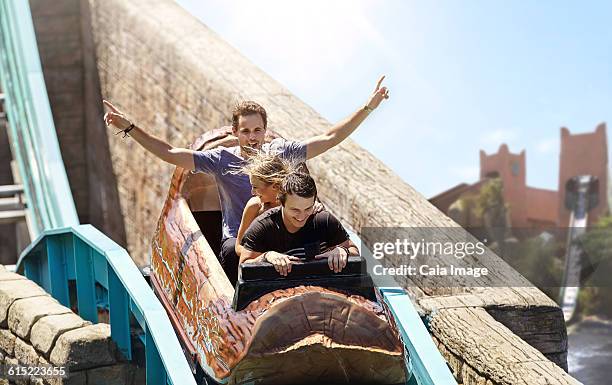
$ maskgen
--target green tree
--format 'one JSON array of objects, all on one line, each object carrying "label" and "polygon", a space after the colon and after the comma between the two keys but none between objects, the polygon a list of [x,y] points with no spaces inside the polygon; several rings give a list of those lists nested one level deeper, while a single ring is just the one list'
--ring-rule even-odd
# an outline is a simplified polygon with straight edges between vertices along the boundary
[{"label": "green tree", "polygon": [[582,288],[579,297],[579,308],[582,315],[598,315],[612,318],[612,282],[609,277],[612,277],[612,216],[604,216],[578,240],[582,248],[583,252],[581,260],[582,264]]}]

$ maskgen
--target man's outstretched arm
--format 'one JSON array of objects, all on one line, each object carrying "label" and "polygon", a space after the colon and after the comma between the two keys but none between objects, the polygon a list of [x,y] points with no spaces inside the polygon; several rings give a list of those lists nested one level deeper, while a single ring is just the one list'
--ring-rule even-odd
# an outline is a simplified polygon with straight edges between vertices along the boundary
[{"label": "man's outstretched arm", "polygon": [[[159,158],[167,162],[191,171],[195,168],[194,161],[194,151],[186,148],[176,148],[161,139],[149,134],[139,127],[135,126],[129,130],[129,135],[147,150]],[[104,100],[104,104],[111,110],[104,115],[104,120],[107,126],[113,126],[120,130],[125,130],[129,128],[132,123],[126,118],[124,114],[109,102]]]},{"label": "man's outstretched arm", "polygon": [[385,77],[383,75],[379,80],[373,93],[366,104],[349,116],[331,127],[327,133],[309,138],[303,142],[307,148],[307,160],[319,155],[342,142],[345,139],[363,122],[370,112],[377,108],[383,99],[388,99],[388,89],[380,86]]}]

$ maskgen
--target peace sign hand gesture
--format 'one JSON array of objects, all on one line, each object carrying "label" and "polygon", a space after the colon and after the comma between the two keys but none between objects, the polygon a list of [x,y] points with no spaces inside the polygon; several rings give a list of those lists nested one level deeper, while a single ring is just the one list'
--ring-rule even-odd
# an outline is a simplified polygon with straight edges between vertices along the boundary
[{"label": "peace sign hand gesture", "polygon": [[380,103],[381,103],[383,99],[389,99],[389,91],[387,87],[381,87],[381,84],[386,76],[384,75],[379,78],[376,87],[374,91],[367,102],[366,106],[373,110],[373,109],[377,108]]},{"label": "peace sign hand gesture", "polygon": [[104,121],[106,125],[110,127],[111,125],[121,130],[127,129],[132,123],[126,118],[124,113],[123,113],[107,100],[103,100],[104,105],[107,106],[110,110],[109,112],[105,113],[104,117]]}]

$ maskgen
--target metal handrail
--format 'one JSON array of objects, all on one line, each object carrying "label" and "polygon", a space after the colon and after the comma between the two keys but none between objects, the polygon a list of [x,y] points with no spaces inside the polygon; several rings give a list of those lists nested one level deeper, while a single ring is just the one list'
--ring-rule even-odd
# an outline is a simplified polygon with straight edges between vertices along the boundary
[{"label": "metal handrail", "polygon": [[427,385],[458,385],[446,362],[435,345],[427,329],[423,323],[410,298],[403,288],[395,288],[380,288],[383,299],[395,319],[410,360],[410,371],[412,376],[410,384]]},{"label": "metal handrail", "polygon": [[124,249],[91,225],[79,225],[61,229],[46,230],[21,253],[16,270],[40,285],[63,305],[70,307],[69,279],[76,282],[76,301],[79,314],[85,319],[94,323],[98,323],[98,310],[108,308],[111,328],[111,337],[116,343],[119,349],[128,360],[132,360],[132,350],[130,318],[135,319],[140,326],[144,338],[146,362],[146,385],[196,385],[195,380],[166,312],[125,249]]},{"label": "metal handrail", "polygon": [[16,160],[20,175],[23,181],[25,194],[29,207],[28,225],[32,239],[46,229],[79,225],[78,218],[64,166],[53,121],[39,56],[30,9],[28,1],[0,0],[0,80],[5,99],[5,109],[8,119],[9,134],[13,155]]}]

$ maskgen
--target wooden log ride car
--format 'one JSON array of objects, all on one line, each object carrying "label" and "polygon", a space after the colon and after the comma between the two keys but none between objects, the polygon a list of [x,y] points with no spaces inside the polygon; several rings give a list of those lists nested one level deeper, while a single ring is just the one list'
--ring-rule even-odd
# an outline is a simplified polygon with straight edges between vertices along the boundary
[{"label": "wooden log ride car", "polygon": [[[153,241],[151,265],[151,283],[169,315],[196,377],[206,379],[204,383],[253,384],[350,383],[398,384],[406,381],[406,369],[404,348],[391,315],[377,298],[378,294],[365,270],[365,262],[359,257],[352,258],[343,272],[334,275],[324,263],[310,262],[296,265],[288,277],[283,278],[267,263],[249,266],[243,265],[236,289],[232,287],[217,258],[220,246],[221,230],[220,202],[214,177],[203,173],[195,173],[176,167]],[[205,133],[190,148],[201,149],[237,145],[237,139],[231,135],[231,126]],[[269,131],[270,139],[277,136]]]}]

